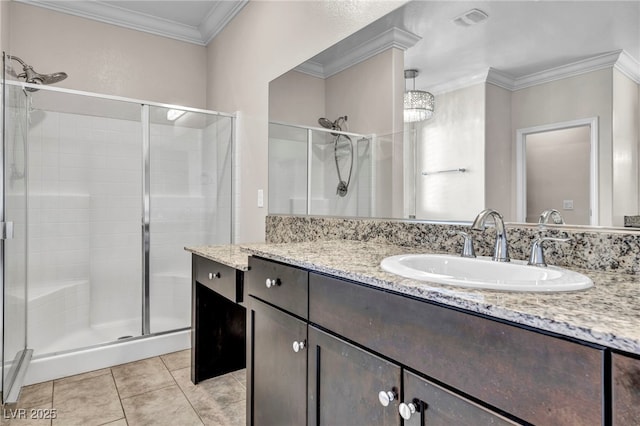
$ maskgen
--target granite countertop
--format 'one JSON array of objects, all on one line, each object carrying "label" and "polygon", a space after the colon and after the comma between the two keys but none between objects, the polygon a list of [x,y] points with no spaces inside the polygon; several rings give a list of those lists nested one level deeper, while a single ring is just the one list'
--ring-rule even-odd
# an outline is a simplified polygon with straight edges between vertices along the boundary
[{"label": "granite countertop", "polygon": [[203,257],[233,268],[244,271],[248,271],[248,253],[244,251],[237,245],[217,245],[215,246],[206,246],[184,247],[185,250]]},{"label": "granite countertop", "polygon": [[594,287],[583,291],[546,293],[506,292],[470,289],[422,282],[405,278],[383,271],[379,265],[383,258],[396,254],[427,252],[423,249],[404,247],[382,243],[342,240],[338,241],[318,241],[306,243],[258,244],[243,244],[239,246],[248,253],[312,270],[352,280],[465,310],[479,313],[605,346],[640,355],[640,276],[587,270],[578,270],[593,279]]}]

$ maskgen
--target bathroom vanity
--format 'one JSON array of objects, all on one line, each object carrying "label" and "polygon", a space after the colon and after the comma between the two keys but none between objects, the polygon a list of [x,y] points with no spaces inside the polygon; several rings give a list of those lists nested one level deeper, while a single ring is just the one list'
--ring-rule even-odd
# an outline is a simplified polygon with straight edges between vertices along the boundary
[{"label": "bathroom vanity", "polygon": [[187,249],[198,254],[192,256],[192,323],[191,380],[195,384],[210,378],[245,368],[246,362],[246,310],[244,304],[244,275],[247,268],[247,255],[234,246],[208,246]]},{"label": "bathroom vanity", "polygon": [[244,247],[252,253],[245,279],[245,303],[247,307],[247,424],[366,424],[395,425],[458,424],[622,425],[637,424],[640,418],[640,334],[637,308],[640,280],[634,276],[586,271],[597,285],[584,292],[541,294],[515,294],[432,285],[394,276],[379,269],[381,258],[410,250],[406,247],[351,241],[318,241],[310,243],[250,245]]}]

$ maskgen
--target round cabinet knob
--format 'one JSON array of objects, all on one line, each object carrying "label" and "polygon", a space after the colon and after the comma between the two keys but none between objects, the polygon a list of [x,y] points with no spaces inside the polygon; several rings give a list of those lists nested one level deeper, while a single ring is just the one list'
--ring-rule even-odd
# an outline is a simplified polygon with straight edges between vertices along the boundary
[{"label": "round cabinet knob", "polygon": [[213,273],[210,272],[209,275],[209,279],[212,280],[216,278],[220,278],[220,274],[219,272]]},{"label": "round cabinet knob", "polygon": [[402,418],[406,420],[409,420],[413,414],[417,411],[417,406],[413,403],[401,403],[399,406],[399,412]]},{"label": "round cabinet knob", "polygon": [[391,402],[391,401],[395,400],[397,395],[394,391],[380,391],[378,395],[379,401],[382,406],[387,407]]},{"label": "round cabinet knob", "polygon": [[266,287],[269,288],[271,288],[280,285],[280,280],[276,278],[277,279],[273,279],[267,278],[265,282]]},{"label": "round cabinet knob", "polygon": [[304,349],[305,347],[305,341],[294,341],[292,347],[293,347],[293,351],[297,353]]}]

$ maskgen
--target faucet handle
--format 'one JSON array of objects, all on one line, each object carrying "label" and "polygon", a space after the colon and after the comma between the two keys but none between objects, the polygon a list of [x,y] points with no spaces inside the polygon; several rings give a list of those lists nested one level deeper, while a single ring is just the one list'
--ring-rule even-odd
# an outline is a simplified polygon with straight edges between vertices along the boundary
[{"label": "faucet handle", "polygon": [[564,220],[560,212],[556,209],[549,209],[544,211],[543,211],[539,217],[538,222],[539,225],[544,225],[549,223],[549,220],[552,220],[554,224],[559,225],[565,224]]},{"label": "faucet handle", "polygon": [[474,248],[472,236],[466,232],[460,231],[457,234],[463,237],[463,248],[461,256],[471,258],[475,258],[476,256]]},{"label": "faucet handle", "polygon": [[543,250],[543,241],[549,241],[566,242],[571,240],[571,238],[540,237],[534,240],[531,246],[531,250],[528,262],[528,265],[546,267],[547,265],[545,261]]}]

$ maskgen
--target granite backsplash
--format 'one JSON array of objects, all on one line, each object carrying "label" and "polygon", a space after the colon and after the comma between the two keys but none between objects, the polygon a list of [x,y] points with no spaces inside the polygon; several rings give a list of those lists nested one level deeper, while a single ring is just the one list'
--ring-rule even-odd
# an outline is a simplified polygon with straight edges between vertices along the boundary
[{"label": "granite backsplash", "polygon": [[[469,226],[460,224],[423,223],[419,221],[306,216],[270,215],[266,217],[266,243],[282,243],[337,240],[372,241],[410,247],[423,247],[433,251],[456,254],[461,252],[463,239],[456,232],[461,231],[470,232]],[[542,228],[537,225],[519,224],[506,224],[510,255],[514,259],[528,259],[532,241],[539,237],[571,238],[568,242],[548,241],[544,243],[545,258],[548,264],[571,268],[577,268],[629,274],[640,274],[640,231],[573,227],[549,225]],[[495,238],[494,228],[488,228],[484,231],[471,231],[477,255],[488,256],[492,255]]]}]

